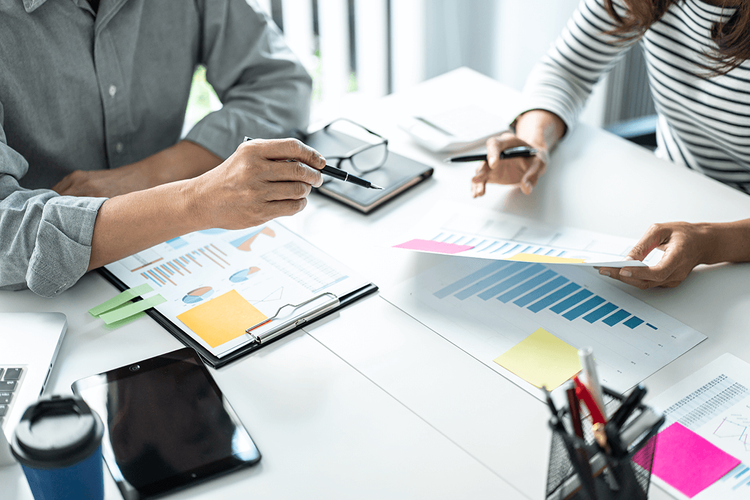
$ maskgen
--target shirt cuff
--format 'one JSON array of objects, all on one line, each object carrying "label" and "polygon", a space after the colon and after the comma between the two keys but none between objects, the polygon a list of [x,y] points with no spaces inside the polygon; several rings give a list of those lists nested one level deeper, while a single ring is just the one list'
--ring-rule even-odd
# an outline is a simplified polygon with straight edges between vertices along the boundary
[{"label": "shirt cuff", "polygon": [[91,253],[91,244],[95,222],[99,209],[107,198],[81,198],[59,197],[48,200],[45,204],[41,220],[39,224],[35,247],[30,259],[26,277],[28,288],[36,294],[47,297],[55,296],[71,287],[87,272]]}]

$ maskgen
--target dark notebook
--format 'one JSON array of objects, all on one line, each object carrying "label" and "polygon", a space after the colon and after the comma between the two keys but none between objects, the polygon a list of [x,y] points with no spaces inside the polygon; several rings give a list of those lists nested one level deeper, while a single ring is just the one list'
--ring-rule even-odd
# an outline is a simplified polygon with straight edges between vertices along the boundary
[{"label": "dark notebook", "polygon": [[[433,168],[421,163],[389,151],[385,164],[380,168],[371,172],[360,173],[352,169],[350,162],[344,162],[342,168],[352,174],[363,178],[383,188],[382,190],[369,189],[328,177],[324,175],[324,183],[317,191],[364,213],[368,213],[433,175]],[[324,157],[346,156],[352,151],[366,142],[336,130],[329,129],[318,131],[308,136],[304,142],[319,151]]]}]

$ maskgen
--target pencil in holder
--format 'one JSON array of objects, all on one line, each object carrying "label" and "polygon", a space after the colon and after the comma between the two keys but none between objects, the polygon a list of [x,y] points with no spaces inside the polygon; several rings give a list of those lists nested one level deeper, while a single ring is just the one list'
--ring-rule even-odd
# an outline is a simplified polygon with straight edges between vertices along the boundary
[{"label": "pencil in holder", "polygon": [[[582,437],[577,436],[568,409],[560,410],[561,427],[554,416],[550,423],[553,431],[550,454],[546,494],[547,500],[643,500],[647,499],[656,444],[656,434],[664,421],[664,415],[640,403],[625,422],[618,434],[603,446],[596,441],[590,414],[581,412],[580,418]],[[612,415],[625,399],[622,395],[603,387],[607,415]]]}]

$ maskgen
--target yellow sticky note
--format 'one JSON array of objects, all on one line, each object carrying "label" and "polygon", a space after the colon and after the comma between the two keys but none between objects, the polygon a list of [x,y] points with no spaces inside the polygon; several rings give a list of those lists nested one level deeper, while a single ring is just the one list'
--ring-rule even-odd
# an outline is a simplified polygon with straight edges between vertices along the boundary
[{"label": "yellow sticky note", "polygon": [[237,291],[233,290],[197,306],[177,316],[181,321],[213,348],[232,340],[244,334],[246,329],[266,319],[266,316],[246,300]]},{"label": "yellow sticky note", "polygon": [[585,259],[570,258],[558,257],[534,254],[523,253],[519,253],[508,259],[507,260],[542,263],[584,263]]},{"label": "yellow sticky note", "polygon": [[556,388],[581,370],[578,354],[578,350],[543,329],[539,328],[524,340],[494,360],[497,363],[537,387],[545,386],[549,390]]}]

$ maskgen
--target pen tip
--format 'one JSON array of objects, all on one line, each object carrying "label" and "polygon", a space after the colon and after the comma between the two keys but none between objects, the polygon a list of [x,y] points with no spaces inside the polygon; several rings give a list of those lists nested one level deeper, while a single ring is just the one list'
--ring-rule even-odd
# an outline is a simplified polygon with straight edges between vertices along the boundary
[{"label": "pen tip", "polygon": [[370,186],[371,190],[372,189],[382,190],[384,188],[377,185],[371,183]]}]

